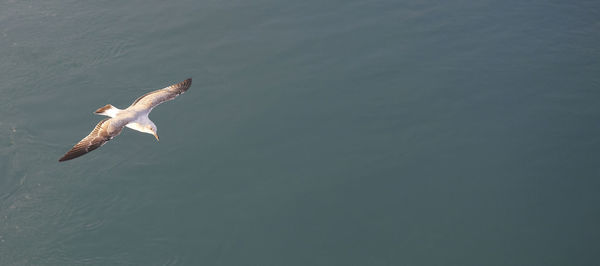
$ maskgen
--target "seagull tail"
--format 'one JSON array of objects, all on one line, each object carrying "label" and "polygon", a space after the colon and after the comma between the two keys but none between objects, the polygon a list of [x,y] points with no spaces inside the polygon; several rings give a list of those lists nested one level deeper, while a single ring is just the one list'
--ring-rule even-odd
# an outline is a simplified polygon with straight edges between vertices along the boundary
[{"label": "seagull tail", "polygon": [[99,115],[103,115],[111,117],[117,116],[115,115],[121,110],[115,107],[110,104],[108,104],[96,110],[94,113]]}]

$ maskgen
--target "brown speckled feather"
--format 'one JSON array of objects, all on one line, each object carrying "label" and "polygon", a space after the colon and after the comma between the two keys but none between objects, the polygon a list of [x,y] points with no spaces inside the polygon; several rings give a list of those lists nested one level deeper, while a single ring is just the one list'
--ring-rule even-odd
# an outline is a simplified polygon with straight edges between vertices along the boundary
[{"label": "brown speckled feather", "polygon": [[132,103],[132,106],[138,105],[142,105],[146,107],[151,109],[163,102],[174,99],[174,98],[188,90],[192,81],[190,77],[184,81],[159,90],[153,91],[143,95],[137,99]]},{"label": "brown speckled feather", "polygon": [[83,139],[78,143],[62,157],[59,160],[60,162],[73,159],[81,156],[100,147],[120,133],[124,125],[120,125],[120,127],[116,127],[111,126],[110,120],[113,118],[108,118],[99,122],[90,134]]}]

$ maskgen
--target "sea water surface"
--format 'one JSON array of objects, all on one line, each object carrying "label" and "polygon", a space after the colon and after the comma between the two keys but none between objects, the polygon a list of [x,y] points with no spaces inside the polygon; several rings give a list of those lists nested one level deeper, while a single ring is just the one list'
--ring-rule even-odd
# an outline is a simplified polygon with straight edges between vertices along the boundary
[{"label": "sea water surface", "polygon": [[[396,0],[296,1],[113,1],[1,0],[0,5],[0,265],[527,265],[598,265],[600,255],[600,1],[519,0],[447,1]],[[190,78],[194,80],[189,92],[156,108],[151,115],[161,139],[127,129],[103,147],[75,160],[60,163],[56,161],[102,119],[91,112],[109,103],[123,109],[141,94]]]}]

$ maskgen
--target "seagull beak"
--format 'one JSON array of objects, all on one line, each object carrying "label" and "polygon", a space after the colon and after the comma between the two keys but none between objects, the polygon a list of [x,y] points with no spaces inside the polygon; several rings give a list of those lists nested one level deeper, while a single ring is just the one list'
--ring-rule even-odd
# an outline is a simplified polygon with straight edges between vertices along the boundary
[{"label": "seagull beak", "polygon": [[159,140],[159,136],[155,133],[153,134],[157,140],[158,142]]}]

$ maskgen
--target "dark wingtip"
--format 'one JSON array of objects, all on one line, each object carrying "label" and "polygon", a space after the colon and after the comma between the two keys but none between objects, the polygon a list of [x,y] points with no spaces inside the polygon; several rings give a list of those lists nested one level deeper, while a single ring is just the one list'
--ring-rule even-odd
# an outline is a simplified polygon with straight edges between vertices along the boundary
[{"label": "dark wingtip", "polygon": [[183,85],[189,88],[190,84],[191,86],[192,80],[193,79],[189,78],[182,82]]},{"label": "dark wingtip", "polygon": [[193,79],[189,78],[185,80],[175,85],[174,86],[178,87],[176,88],[185,92],[191,86],[192,80]]},{"label": "dark wingtip", "polygon": [[73,157],[69,157],[68,154],[68,153],[64,155],[57,161],[61,162],[69,160],[75,158]]}]

